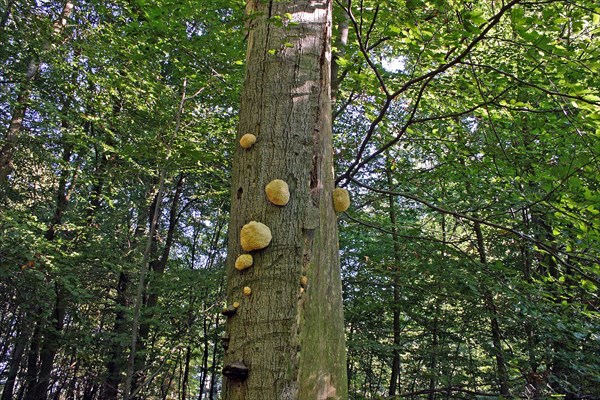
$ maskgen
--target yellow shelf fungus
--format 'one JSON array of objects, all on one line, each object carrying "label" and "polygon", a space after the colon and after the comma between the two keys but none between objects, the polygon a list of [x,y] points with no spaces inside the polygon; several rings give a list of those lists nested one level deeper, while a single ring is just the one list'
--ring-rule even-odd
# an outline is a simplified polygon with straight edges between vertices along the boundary
[{"label": "yellow shelf fungus", "polygon": [[240,271],[241,271],[248,268],[253,265],[253,259],[252,255],[248,254],[243,254],[239,256],[238,257],[235,262],[235,268]]},{"label": "yellow shelf fungus", "polygon": [[270,228],[260,222],[252,221],[242,227],[240,237],[241,245],[244,251],[250,251],[262,249],[268,246],[272,238]]},{"label": "yellow shelf fungus", "polygon": [[252,292],[251,288],[247,286],[243,288],[243,294],[246,296],[250,296]]},{"label": "yellow shelf fungus", "polygon": [[341,188],[336,188],[333,192],[333,202],[335,211],[339,213],[345,211],[349,208],[350,202],[349,192],[345,189]]},{"label": "yellow shelf fungus", "polygon": [[257,139],[255,135],[250,133],[247,133],[241,137],[240,142],[240,146],[245,149],[248,149],[254,145]]},{"label": "yellow shelf fungus", "polygon": [[223,309],[221,312],[221,314],[225,316],[230,317],[236,314],[236,309],[237,307],[231,305],[223,308]]},{"label": "yellow shelf fungus", "polygon": [[276,205],[283,206],[288,203],[290,198],[290,194],[288,184],[284,181],[279,179],[275,179],[265,186],[265,190],[267,197],[271,203]]},{"label": "yellow shelf fungus", "polygon": [[240,305],[240,303],[238,302],[234,302],[233,304],[233,308],[237,309]]},{"label": "yellow shelf fungus", "polygon": [[308,282],[308,277],[305,275],[303,275],[300,280],[300,283],[302,287],[306,287]]}]

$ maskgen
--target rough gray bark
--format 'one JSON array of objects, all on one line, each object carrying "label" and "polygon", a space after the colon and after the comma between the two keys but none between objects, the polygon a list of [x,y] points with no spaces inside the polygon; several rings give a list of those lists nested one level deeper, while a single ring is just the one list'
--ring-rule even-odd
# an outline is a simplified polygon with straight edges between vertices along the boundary
[{"label": "rough gray bark", "polygon": [[[247,151],[238,146],[234,159],[232,197],[227,269],[227,298],[230,303],[240,302],[236,314],[227,319],[227,332],[230,339],[224,361],[225,368],[241,361],[250,371],[246,379],[224,378],[224,399],[278,399],[347,399],[345,350],[336,216],[331,202],[334,185],[331,134],[330,76],[331,0],[307,1],[254,1],[248,4],[249,26],[246,78],[242,95],[238,137],[252,132],[259,140]],[[235,258],[243,253],[240,243],[240,228],[253,219],[270,227],[273,238],[268,248],[252,252],[254,265],[241,273],[234,268]],[[290,185],[291,199],[286,206],[275,206],[266,199],[264,188],[272,179],[282,179]],[[253,290],[251,296],[243,296],[242,289],[247,286]],[[303,276],[308,277],[305,289],[300,283]]]}]

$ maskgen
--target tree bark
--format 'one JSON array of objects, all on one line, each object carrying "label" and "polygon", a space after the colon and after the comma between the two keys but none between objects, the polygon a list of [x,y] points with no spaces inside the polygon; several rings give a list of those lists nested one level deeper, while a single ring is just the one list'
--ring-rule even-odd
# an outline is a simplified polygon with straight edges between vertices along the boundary
[{"label": "tree bark", "polygon": [[338,90],[340,84],[344,77],[340,75],[340,67],[337,59],[344,57],[348,40],[349,28],[348,16],[344,11],[337,22],[338,33],[336,37],[335,44],[336,52],[333,54],[331,68],[331,100],[333,104],[335,103]]},{"label": "tree bark", "polygon": [[[167,241],[160,258],[150,263],[149,260],[153,251],[157,247],[158,239],[155,235],[162,207],[162,202],[167,174],[167,167],[171,152],[171,142],[179,132],[185,104],[187,100],[186,93],[187,82],[184,78],[180,102],[175,115],[173,136],[162,138],[166,151],[166,157],[159,169],[158,190],[155,197],[154,202],[149,211],[150,221],[150,230],[143,257],[139,281],[134,302],[134,311],[132,321],[132,331],[130,351],[127,367],[127,374],[125,380],[125,400],[132,398],[138,391],[136,387],[139,380],[143,386],[143,376],[136,374],[137,370],[141,372],[145,364],[144,353],[136,361],[136,353],[138,346],[145,347],[145,340],[149,331],[149,325],[140,319],[141,306],[145,299],[146,286],[145,281],[149,267],[156,273],[163,274],[170,253],[177,220],[177,207],[184,181],[184,175],[180,174],[171,208]],[[158,295],[151,293],[144,305],[148,308],[152,307],[158,302]]]},{"label": "tree bark", "polygon": [[[528,361],[530,369],[524,376],[528,385],[530,385],[531,393],[531,397],[536,400],[541,398],[541,390],[536,379],[529,380],[528,376],[537,374],[537,370],[539,366],[539,362],[536,353],[536,346],[537,336],[535,327],[530,316],[525,316],[524,327],[527,343],[526,347],[528,355]],[[521,252],[523,263],[523,279],[529,284],[533,284],[532,272],[533,266],[532,254],[527,244],[522,242],[521,245]],[[530,210],[525,208],[522,212],[522,221],[526,232],[530,232]],[[533,301],[528,295],[528,301],[532,302]]]},{"label": "tree bark", "polygon": [[214,336],[212,342],[213,349],[212,354],[212,361],[211,372],[210,385],[209,400],[213,400],[217,394],[216,381],[217,383],[217,365],[219,364],[218,340],[217,333],[219,329],[219,319],[215,318]]},{"label": "tree bark", "polygon": [[27,400],[35,400],[32,394],[34,393],[38,382],[38,362],[40,353],[41,331],[39,319],[37,319],[35,325],[30,343],[30,346],[27,361],[27,370],[25,378],[26,383],[23,387],[24,391],[24,398]]},{"label": "tree bark", "polygon": [[190,366],[192,349],[189,343],[186,347],[185,352],[184,367],[181,385],[181,389],[180,400],[187,400],[188,388],[189,377],[190,371]]},{"label": "tree bark", "polygon": [[[208,374],[209,345],[208,326],[208,322],[210,317],[206,314],[204,314],[203,319],[203,349],[202,366],[200,371],[199,384],[199,391],[198,400],[202,400],[204,391],[206,384],[206,378]],[[203,304],[203,310],[205,307]]]},{"label": "tree bark", "polygon": [[[240,302],[236,314],[228,319],[227,326],[230,341],[224,360],[225,369],[239,361],[249,368],[248,377],[240,379],[225,375],[223,396],[225,400],[246,399],[278,400],[283,399],[347,399],[344,335],[336,217],[332,204],[333,176],[330,91],[331,35],[331,0],[282,2],[281,1],[248,2],[250,16],[246,76],[242,97],[238,137],[252,132],[259,140],[247,151],[238,146],[234,159],[232,196],[227,268],[227,298],[230,303]],[[240,231],[243,225],[254,220],[270,226],[273,239],[267,248],[252,252],[254,265],[241,273],[234,268],[236,257],[243,253],[240,243]],[[265,196],[264,186],[275,178],[288,182],[291,194],[290,202],[284,206],[272,205]],[[243,296],[242,288],[251,287],[252,295]],[[302,276],[308,277],[306,287],[301,286]]]},{"label": "tree bark", "polygon": [[[56,355],[60,347],[60,340],[64,324],[64,319],[67,306],[67,298],[61,281],[57,277],[54,281],[54,302],[50,321],[40,315],[39,325],[42,334],[43,340],[37,342],[39,354],[39,367],[34,385],[28,385],[27,398],[40,400],[46,399],[50,385],[50,378]],[[56,197],[56,206],[54,214],[44,236],[49,243],[56,239],[56,230],[63,222],[63,216],[69,204],[70,196],[70,190],[74,187],[76,179],[76,173],[72,174],[70,188],[67,187],[67,182],[71,173],[68,166],[72,155],[72,145],[64,142],[62,160],[65,167],[61,170]],[[68,128],[68,121],[64,118],[61,124],[63,130]],[[68,102],[63,108],[68,109]]]},{"label": "tree bark", "polygon": [[145,282],[149,264],[149,258],[154,241],[154,237],[162,202],[164,191],[165,170],[161,170],[159,177],[159,182],[158,189],[153,199],[151,207],[154,210],[150,212],[151,219],[149,232],[146,245],[144,250],[139,280],[137,284],[136,293],[134,300],[134,309],[132,321],[131,333],[130,350],[127,363],[127,373],[125,379],[124,394],[123,396],[125,400],[129,400],[132,395],[134,387],[136,355],[138,345],[140,322],[141,309],[146,285]]},{"label": "tree bark", "polygon": [[429,362],[430,375],[429,380],[429,387],[428,400],[435,400],[435,393],[437,378],[437,371],[439,344],[439,303],[436,301],[434,312],[434,316],[432,333],[432,349]]}]

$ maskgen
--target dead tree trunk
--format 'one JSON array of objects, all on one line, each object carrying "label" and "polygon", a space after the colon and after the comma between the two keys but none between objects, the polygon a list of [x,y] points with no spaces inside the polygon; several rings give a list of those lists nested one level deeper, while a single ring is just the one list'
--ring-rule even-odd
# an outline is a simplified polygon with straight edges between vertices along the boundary
[{"label": "dead tree trunk", "polygon": [[[271,1],[248,3],[249,27],[246,75],[240,112],[239,137],[251,132],[258,140],[248,149],[238,146],[233,163],[232,196],[227,269],[227,298],[230,303],[239,302],[235,315],[229,317],[226,327],[230,340],[225,356],[223,399],[227,400],[246,399],[347,399],[347,389],[343,318],[336,215],[332,203],[332,192],[334,187],[330,93],[331,35],[331,0],[308,1],[291,2]],[[244,251],[240,244],[241,228],[253,220],[270,227],[272,239],[267,248]],[[276,178],[287,182],[291,195],[288,205],[275,205],[265,197],[265,186]],[[253,257],[253,266],[241,272],[234,267],[237,256],[249,252]]]}]

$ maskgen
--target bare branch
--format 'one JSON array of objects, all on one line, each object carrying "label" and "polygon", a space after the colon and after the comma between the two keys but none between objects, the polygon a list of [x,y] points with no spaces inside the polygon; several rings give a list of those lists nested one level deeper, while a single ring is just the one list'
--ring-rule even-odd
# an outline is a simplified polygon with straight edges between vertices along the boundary
[{"label": "bare branch", "polygon": [[510,78],[526,86],[532,87],[545,93],[552,96],[556,96],[574,99],[593,105],[600,105],[600,102],[588,100],[583,97],[555,91],[547,89],[535,84],[531,83],[519,78],[513,74],[506,72],[492,66],[485,64],[476,63],[468,62],[460,62],[462,64],[474,67],[478,67],[488,69]]},{"label": "bare branch", "polygon": [[482,41],[490,30],[499,23],[505,13],[509,11],[512,7],[520,2],[520,0],[512,0],[504,5],[495,16],[491,18],[488,24],[481,32],[461,53],[450,62],[442,64],[437,68],[423,75],[409,80],[397,90],[390,94],[383,80],[376,67],[370,59],[360,37],[360,28],[352,12],[349,8],[344,8],[348,15],[354,27],[357,34],[361,52],[379,80],[380,84],[386,95],[386,99],[377,117],[372,122],[360,146],[354,161],[348,168],[345,173],[336,180],[337,183],[356,174],[357,170],[373,159],[400,140],[406,129],[414,122],[413,119],[417,109],[418,101],[414,104],[411,116],[395,139],[391,141],[377,151],[361,162],[362,156],[375,131],[376,128],[386,115],[393,100],[400,95],[416,84],[424,81],[419,93],[417,100],[420,100],[423,92],[428,83],[436,76],[454,66],[463,60],[472,50],[478,43]]}]

